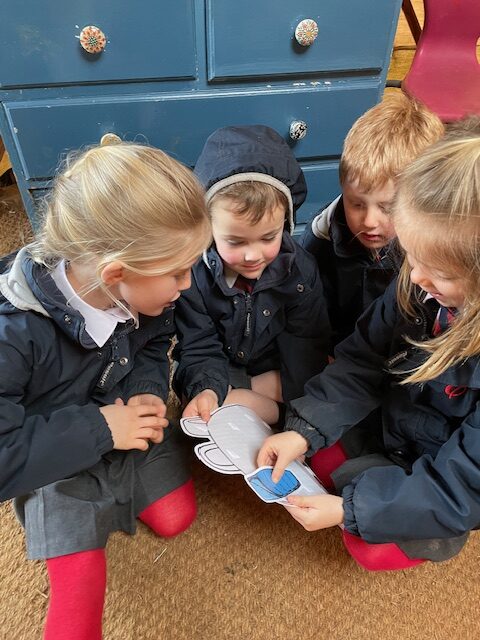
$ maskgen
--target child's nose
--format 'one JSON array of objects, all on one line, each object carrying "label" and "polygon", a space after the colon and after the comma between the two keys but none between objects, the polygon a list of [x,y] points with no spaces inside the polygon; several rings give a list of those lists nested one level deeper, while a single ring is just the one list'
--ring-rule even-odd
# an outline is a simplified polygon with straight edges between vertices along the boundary
[{"label": "child's nose", "polygon": [[378,212],[375,207],[367,207],[366,214],[364,220],[364,226],[370,229],[373,229],[377,227],[379,223],[379,217]]},{"label": "child's nose", "polygon": [[417,266],[411,269],[410,275],[410,279],[413,283],[418,285],[422,287],[428,288],[429,283],[428,279],[422,271]]},{"label": "child's nose", "polygon": [[245,250],[244,258],[246,262],[254,262],[258,261],[261,257],[261,253],[260,248],[255,245],[249,245]]}]

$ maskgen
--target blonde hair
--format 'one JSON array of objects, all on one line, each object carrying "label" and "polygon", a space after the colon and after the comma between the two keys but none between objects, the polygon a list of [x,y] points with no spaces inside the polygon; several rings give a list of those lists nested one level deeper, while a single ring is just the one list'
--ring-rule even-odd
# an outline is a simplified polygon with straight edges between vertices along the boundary
[{"label": "blonde hair", "polygon": [[[439,272],[461,280],[465,297],[463,306],[451,327],[439,336],[420,343],[411,342],[430,355],[426,361],[406,378],[403,383],[417,383],[432,379],[468,358],[480,354],[480,217],[480,137],[467,128],[462,136],[447,137],[425,151],[401,176],[393,212],[395,227],[407,232],[412,239],[415,258]],[[412,283],[409,276],[411,269],[406,260],[402,267],[398,283],[398,300],[401,310],[407,315],[414,315],[414,302],[423,300],[425,295],[420,288]]]},{"label": "blonde hair", "polygon": [[342,186],[346,181],[358,183],[361,189],[367,193],[382,186],[390,180],[396,180],[399,174],[423,149],[440,139],[444,132],[444,126],[437,115],[428,110],[425,106],[400,92],[386,94],[381,102],[367,111],[354,123],[345,140],[339,168],[340,182]]},{"label": "blonde hair", "polygon": [[[105,265],[118,260],[128,269],[142,275],[159,275],[180,269],[194,260],[211,241],[210,225],[204,199],[204,192],[192,171],[156,148],[136,144],[122,143],[117,145],[93,147],[85,151],[72,153],[66,158],[64,170],[55,179],[46,207],[43,224],[37,240],[29,248],[34,260],[52,268],[62,259],[68,262],[91,263],[95,265],[96,277],[88,291],[100,286],[112,299],[111,294],[101,281],[100,274]],[[160,263],[152,269],[152,262]]]},{"label": "blonde hair", "polygon": [[257,224],[266,214],[270,215],[273,210],[279,206],[284,209],[286,216],[289,209],[289,205],[287,197],[278,189],[271,184],[255,181],[244,181],[235,183],[221,189],[209,200],[208,205],[210,211],[215,203],[219,201],[228,199],[233,205],[234,212],[241,216],[245,216],[246,220],[252,225]]}]

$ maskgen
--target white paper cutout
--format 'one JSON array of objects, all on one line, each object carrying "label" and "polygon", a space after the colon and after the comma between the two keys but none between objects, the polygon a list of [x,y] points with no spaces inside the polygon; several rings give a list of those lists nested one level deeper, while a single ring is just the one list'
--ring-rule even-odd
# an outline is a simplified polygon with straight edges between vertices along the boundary
[{"label": "white paper cutout", "polygon": [[207,438],[207,442],[196,445],[194,449],[197,456],[205,465],[218,472],[226,474],[242,474],[250,487],[264,502],[276,502],[288,505],[287,495],[316,495],[327,492],[308,466],[297,460],[289,464],[284,474],[278,483],[273,483],[271,479],[271,471],[273,467],[257,467],[256,462],[258,452],[266,437],[273,434],[269,426],[249,408],[239,405],[224,405],[213,412],[207,424],[200,417],[182,418],[180,422],[183,431],[193,437]]}]

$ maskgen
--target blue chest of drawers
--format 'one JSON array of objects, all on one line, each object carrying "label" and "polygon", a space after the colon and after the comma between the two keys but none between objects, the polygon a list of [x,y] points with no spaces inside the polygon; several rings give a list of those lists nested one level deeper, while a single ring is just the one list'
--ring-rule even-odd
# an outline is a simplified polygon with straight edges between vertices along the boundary
[{"label": "blue chest of drawers", "polygon": [[[66,3],[59,0],[18,0],[1,5],[2,38],[0,44],[0,132],[8,152],[29,216],[35,220],[36,205],[46,191],[63,155],[69,150],[98,142],[108,132],[127,140],[144,141],[161,148],[183,162],[193,166],[207,136],[218,127],[237,124],[267,124],[287,138],[304,169],[309,189],[308,199],[298,213],[299,225],[338,193],[337,167],[343,140],[353,121],[382,97],[401,0],[193,0],[142,0],[136,4],[112,0]],[[85,27],[93,25],[103,32],[106,41],[97,38],[99,52],[89,52],[80,46],[85,40]],[[299,25],[309,27],[304,40]],[[317,37],[310,21],[317,23]]]}]

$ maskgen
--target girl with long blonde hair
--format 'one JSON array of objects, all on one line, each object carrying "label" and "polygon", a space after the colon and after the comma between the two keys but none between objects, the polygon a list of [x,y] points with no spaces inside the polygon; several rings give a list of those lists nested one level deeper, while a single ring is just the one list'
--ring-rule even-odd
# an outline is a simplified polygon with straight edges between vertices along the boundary
[{"label": "girl with long blonde hair", "polygon": [[190,170],[157,149],[131,144],[92,148],[69,158],[54,184],[37,241],[21,249],[0,277],[0,500],[15,498],[16,513],[25,528],[27,552],[30,559],[46,559],[50,583],[50,600],[44,639],[101,640],[106,575],[105,545],[112,530],[134,533],[137,517],[160,536],[176,535],[188,527],[195,517],[195,497],[181,442],[165,415],[170,373],[167,352],[174,332],[173,306],[181,291],[190,286],[190,267],[210,241],[210,226],[204,203],[203,191]]},{"label": "girl with long blonde hair", "polygon": [[[342,524],[344,545],[359,564],[370,570],[403,569],[428,560],[441,562],[460,552],[471,530],[480,526],[480,119],[459,124],[439,142],[425,150],[401,175],[393,213],[395,229],[406,256],[399,279],[360,317],[354,333],[337,347],[335,362],[305,385],[305,396],[292,402],[285,432],[268,438],[259,452],[258,464],[274,464],[273,479],[278,480],[289,462],[302,454],[310,455],[341,440],[345,454],[332,469],[325,470],[326,480],[332,480],[334,495],[289,498],[291,514],[309,531]],[[382,418],[377,431],[358,433],[355,425],[377,406],[381,408]]]}]

